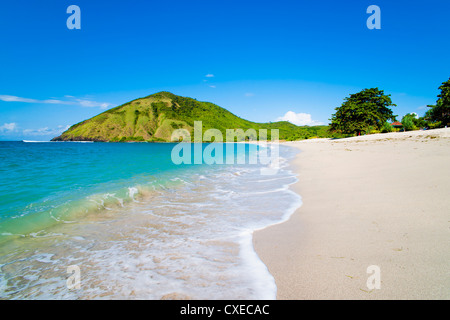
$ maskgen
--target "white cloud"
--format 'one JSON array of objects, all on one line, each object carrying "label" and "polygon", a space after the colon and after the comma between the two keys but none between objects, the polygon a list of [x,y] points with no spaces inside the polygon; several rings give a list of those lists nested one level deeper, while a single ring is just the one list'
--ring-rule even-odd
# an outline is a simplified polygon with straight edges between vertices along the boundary
[{"label": "white cloud", "polygon": [[86,107],[99,107],[102,109],[107,109],[107,108],[112,105],[110,103],[100,102],[93,101],[87,100],[76,99],[76,100],[81,106]]},{"label": "white cloud", "polygon": [[303,113],[296,113],[292,111],[288,111],[285,115],[276,119],[275,121],[288,121],[296,125],[301,126],[308,126],[323,125],[323,123],[318,121],[312,120],[312,118],[311,114]]},{"label": "white cloud", "polygon": [[17,123],[5,123],[0,126],[0,132],[6,135],[17,134],[21,133],[25,136],[44,136],[48,135],[53,136],[57,136],[71,127],[68,124],[67,126],[59,125],[55,128],[46,127],[35,129],[31,128],[22,130]]},{"label": "white cloud", "polygon": [[17,123],[5,123],[1,126],[0,127],[0,131],[14,131],[16,130],[18,126],[17,127]]},{"label": "white cloud", "polygon": [[12,102],[21,102],[32,103],[36,103],[39,101],[34,99],[23,98],[15,96],[7,95],[0,95],[0,99],[1,101]]},{"label": "white cloud", "polygon": [[42,100],[32,99],[14,96],[8,95],[0,95],[0,100],[7,102],[17,102],[34,103],[53,104],[74,105],[78,105],[84,107],[99,107],[102,109],[106,109],[113,105],[106,102],[98,102],[90,100],[83,99],[79,99],[72,96],[64,96],[72,100],[66,100],[50,99]]},{"label": "white cloud", "polygon": [[58,128],[52,128],[46,127],[35,129],[27,129],[23,130],[23,134],[29,136],[39,136],[52,135],[56,136],[67,130],[70,126],[64,126],[60,125],[56,127]]},{"label": "white cloud", "polygon": [[254,96],[254,93],[248,92],[249,93],[245,93],[246,98],[247,97],[251,97]]},{"label": "white cloud", "polygon": [[72,102],[68,101],[59,100],[55,99],[48,99],[46,100],[39,101],[35,102],[37,103],[41,102],[39,103],[50,104],[73,104]]},{"label": "white cloud", "polygon": [[205,77],[210,78],[214,77],[214,74],[206,74]]},{"label": "white cloud", "polygon": [[215,88],[217,87],[215,85],[211,85],[208,87]]}]

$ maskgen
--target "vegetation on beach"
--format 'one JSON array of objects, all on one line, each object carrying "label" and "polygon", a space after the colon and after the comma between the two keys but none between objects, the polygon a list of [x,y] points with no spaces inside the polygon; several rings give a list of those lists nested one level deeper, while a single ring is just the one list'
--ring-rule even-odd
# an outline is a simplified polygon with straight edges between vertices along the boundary
[{"label": "vegetation on beach", "polygon": [[395,131],[394,130],[394,129],[390,123],[386,122],[385,122],[382,127],[381,129],[381,133],[386,133]]},{"label": "vegetation on beach", "polygon": [[395,121],[396,118],[389,106],[397,106],[391,102],[390,95],[385,95],[383,91],[376,88],[372,88],[370,89],[365,89],[360,92],[353,94],[346,98],[343,104],[339,107],[335,109],[336,113],[332,115],[330,130],[336,132],[341,132],[345,134],[360,134],[367,131],[378,130],[380,131],[387,121],[391,120]]},{"label": "vegetation on beach", "polygon": [[[106,111],[92,118],[76,124],[71,127],[60,136],[53,139],[53,141],[97,141],[120,142],[170,142],[173,131],[177,129],[186,129],[190,134],[193,140],[194,121],[202,121],[203,134],[207,129],[218,129],[226,140],[226,129],[242,129],[244,133],[236,136],[235,141],[254,140],[259,139],[259,129],[267,129],[267,139],[271,139],[270,129],[279,129],[279,140],[291,140],[306,139],[316,137],[329,137],[328,126],[300,127],[286,121],[267,123],[256,123],[238,117],[227,110],[209,102],[202,102],[192,98],[178,96],[169,92],[160,92],[143,98],[137,99]],[[252,135],[249,129],[254,129],[257,135]]]},{"label": "vegetation on beach", "polygon": [[[335,108],[336,112],[332,114],[330,126],[298,126],[286,121],[263,123],[252,122],[238,117],[227,110],[209,102],[202,102],[192,98],[178,96],[169,92],[161,92],[137,99],[106,111],[90,119],[77,123],[51,141],[98,141],[121,142],[170,142],[172,134],[176,129],[186,129],[194,140],[194,121],[202,121],[202,132],[212,128],[220,131],[224,140],[227,139],[227,129],[243,130],[233,138],[234,141],[257,140],[265,139],[259,136],[259,130],[267,129],[267,140],[271,139],[271,129],[279,129],[279,139],[289,141],[316,138],[339,138],[353,135],[392,132],[400,130],[392,126],[388,121],[396,121],[396,116],[390,108],[397,106],[392,101],[389,94],[378,88],[369,88],[346,97],[340,107]],[[439,86],[440,92],[436,104],[427,106],[431,108],[421,117],[414,113],[407,114],[401,118],[401,130],[410,131],[425,128],[438,128],[450,125],[450,79]]]},{"label": "vegetation on beach", "polygon": [[385,95],[383,91],[377,88],[365,89],[360,92],[347,97],[342,105],[335,109],[336,113],[332,115],[330,127],[330,132],[353,135],[379,133],[384,133],[402,130],[403,131],[419,130],[420,129],[445,127],[450,125],[450,78],[439,87],[440,91],[436,105],[428,105],[429,109],[422,118],[415,113],[410,113],[403,116],[401,120],[401,129],[393,127],[387,120],[396,121],[396,117],[390,107],[396,106],[391,100],[389,95]]},{"label": "vegetation on beach", "polygon": [[439,88],[440,92],[436,105],[427,105],[431,109],[427,111],[424,118],[429,121],[435,124],[436,127],[450,126],[450,79],[443,83]]}]

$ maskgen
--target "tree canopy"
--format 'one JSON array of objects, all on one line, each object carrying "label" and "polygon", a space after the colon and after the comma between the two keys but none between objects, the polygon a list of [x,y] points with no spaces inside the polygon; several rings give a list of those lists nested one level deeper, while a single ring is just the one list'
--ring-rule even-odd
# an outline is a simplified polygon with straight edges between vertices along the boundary
[{"label": "tree canopy", "polygon": [[365,89],[344,99],[344,103],[339,107],[336,108],[336,113],[332,115],[330,127],[330,130],[347,134],[358,134],[362,132],[366,132],[372,129],[381,130],[386,121],[389,120],[396,121],[396,116],[389,107],[396,106],[391,100],[390,95],[385,95],[383,90],[379,90],[378,88],[371,88],[369,89]]},{"label": "tree canopy", "polygon": [[[178,96],[169,92],[160,92],[128,102],[122,105],[105,111],[98,115],[72,126],[53,141],[100,141],[123,142],[127,141],[172,142],[172,132],[178,129],[185,129],[190,135],[191,140],[196,142],[194,133],[195,121],[202,121],[201,132],[205,133],[208,129],[216,129],[220,131],[225,141],[228,129],[234,130],[238,132],[236,136],[231,138],[237,141],[242,141],[252,139],[272,139],[272,130],[278,130],[280,140],[287,140],[306,139],[310,137],[325,137],[330,136],[326,126],[300,127],[286,121],[270,123],[257,123],[240,118],[224,108],[209,102],[203,102],[187,97]],[[267,129],[267,136],[260,136],[260,129],[262,133]]]},{"label": "tree canopy", "polygon": [[426,112],[425,118],[433,122],[436,122],[438,126],[442,127],[450,125],[450,79],[443,83],[439,88],[441,91],[439,95],[437,100],[436,105],[428,105],[431,109]]},{"label": "tree canopy", "polygon": [[417,128],[414,123],[415,115],[411,114],[407,114],[402,118],[401,122],[403,126],[404,130],[409,131],[418,129]]}]

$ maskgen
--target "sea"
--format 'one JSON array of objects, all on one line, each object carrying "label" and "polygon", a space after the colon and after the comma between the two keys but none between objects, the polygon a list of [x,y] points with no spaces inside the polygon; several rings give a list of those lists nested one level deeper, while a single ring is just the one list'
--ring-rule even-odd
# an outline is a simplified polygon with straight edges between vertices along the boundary
[{"label": "sea", "polygon": [[[287,220],[301,204],[301,197],[289,188],[297,179],[289,163],[298,151],[291,147],[279,145],[275,154],[273,144],[261,145],[248,143],[214,144],[214,151],[226,161],[211,163],[194,161],[194,156],[211,152],[211,144],[187,144],[193,153],[183,150],[183,157],[192,157],[193,161],[181,163],[174,160],[175,143],[124,143],[42,142],[36,141],[4,142],[0,143],[0,299],[12,300],[31,299],[191,299],[195,300],[248,299],[275,299],[277,290],[274,279],[253,248],[252,241],[253,232]],[[264,171],[276,162],[250,161],[263,155],[277,155],[276,170]]]}]

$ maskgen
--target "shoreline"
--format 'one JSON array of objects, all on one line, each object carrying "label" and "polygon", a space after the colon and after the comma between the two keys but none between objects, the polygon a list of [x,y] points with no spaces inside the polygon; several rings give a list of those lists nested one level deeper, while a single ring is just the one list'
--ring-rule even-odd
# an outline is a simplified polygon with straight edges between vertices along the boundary
[{"label": "shoreline", "polygon": [[[303,203],[287,221],[253,232],[253,248],[276,281],[278,299],[450,299],[450,279],[448,275],[450,257],[449,244],[449,215],[450,199],[447,195],[450,188],[450,170],[448,163],[450,156],[450,129],[430,130],[370,135],[336,140],[316,139],[282,143],[302,150],[290,164],[300,180],[291,186],[291,190],[300,195]],[[368,288],[367,281],[371,274],[367,268],[374,265],[380,268],[380,289]]]},{"label": "shoreline", "polygon": [[[13,234],[1,248],[4,255],[0,255],[0,299],[21,299],[25,297],[36,299],[118,299],[238,299],[272,300],[276,298],[276,287],[274,279],[252,246],[253,231],[279,221],[294,212],[297,194],[288,188],[297,181],[285,160],[276,175],[265,176],[260,173],[267,165],[239,164],[216,166],[187,166],[179,170],[168,168],[151,175],[147,174],[149,159],[136,152],[134,159],[146,174],[128,179],[125,170],[113,180],[109,174],[100,188],[80,189],[79,193],[67,192],[73,200],[67,205],[57,197],[50,216],[59,219],[54,226],[45,224],[36,231]],[[77,291],[67,290],[65,278],[59,277],[61,269],[74,264],[82,271],[81,289]],[[126,145],[114,146],[113,153],[104,152],[111,149],[105,145],[90,156],[83,157],[87,163],[101,154],[109,161],[119,152],[130,150]],[[55,148],[46,146],[33,150],[53,156],[52,150],[68,149],[67,155],[72,156],[72,147]],[[279,156],[292,159],[297,150],[283,146]],[[43,168],[37,167],[28,177],[44,175],[53,165]],[[102,164],[94,174],[87,175],[85,179],[102,178]],[[85,155],[93,149],[84,145]],[[20,284],[13,280],[19,277],[24,279]],[[153,154],[158,155],[156,146],[152,146]],[[76,176],[82,178],[84,173],[81,169]],[[164,169],[164,161],[158,167]],[[59,215],[60,211],[67,216]]]}]

